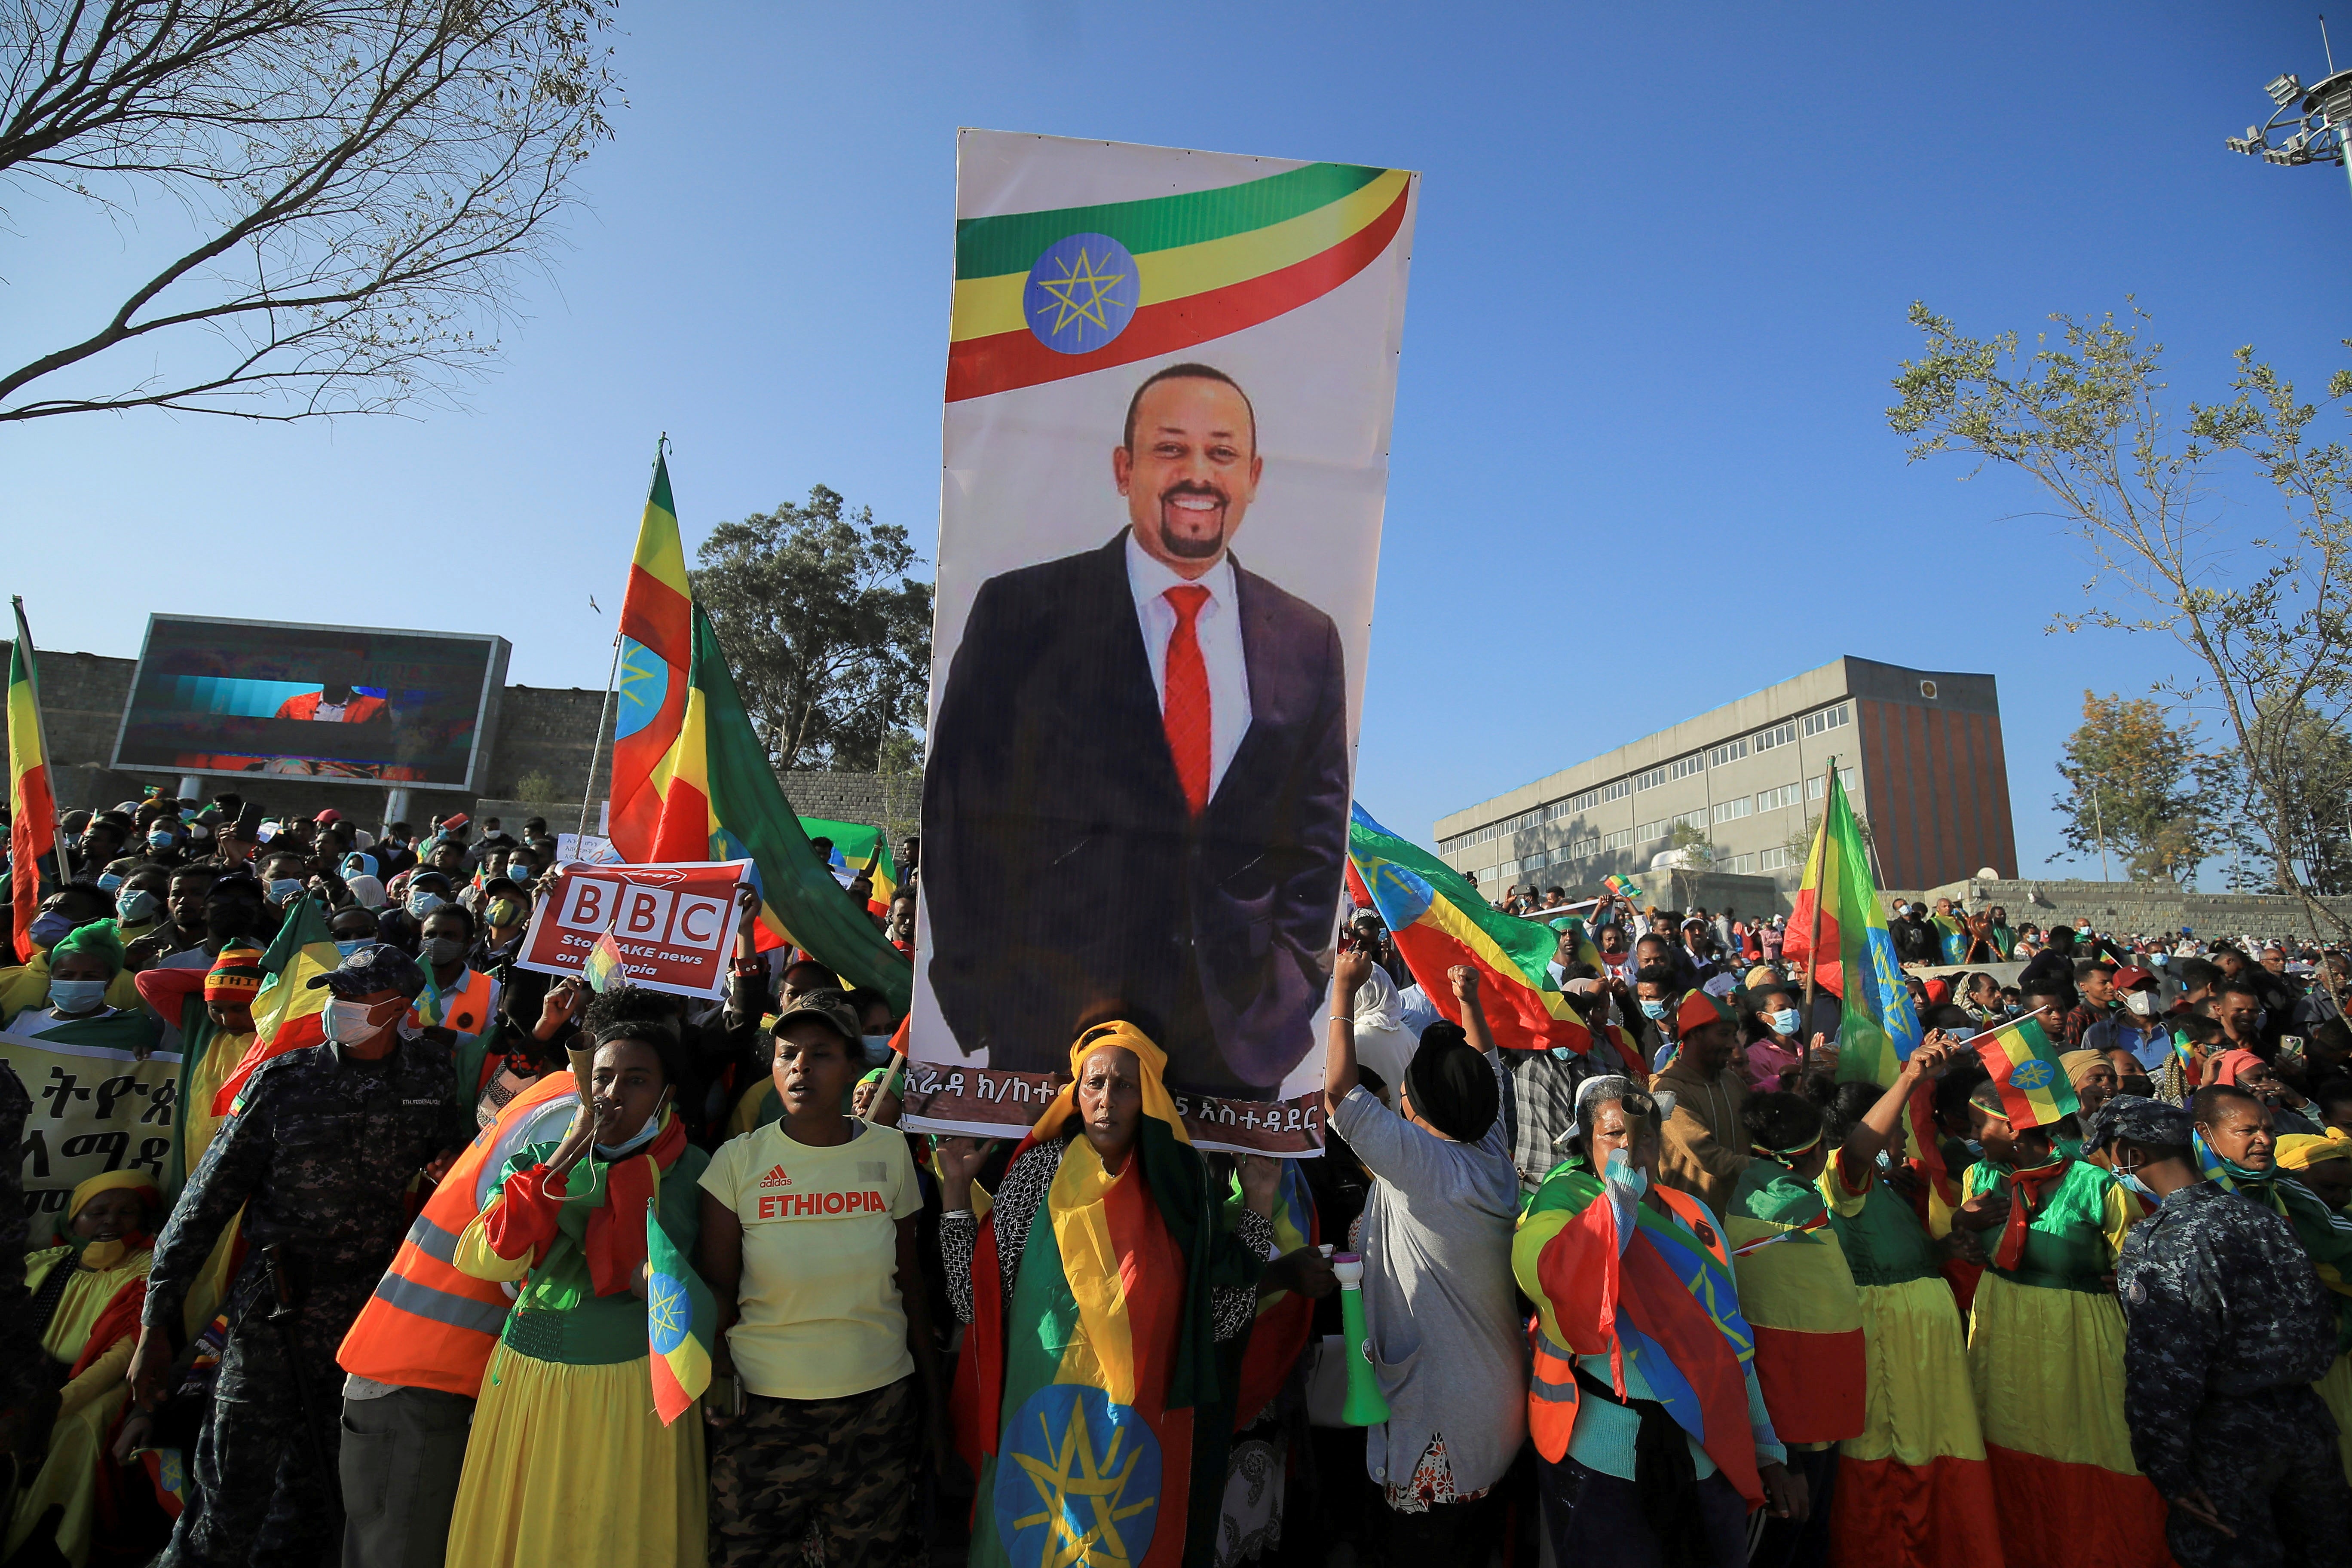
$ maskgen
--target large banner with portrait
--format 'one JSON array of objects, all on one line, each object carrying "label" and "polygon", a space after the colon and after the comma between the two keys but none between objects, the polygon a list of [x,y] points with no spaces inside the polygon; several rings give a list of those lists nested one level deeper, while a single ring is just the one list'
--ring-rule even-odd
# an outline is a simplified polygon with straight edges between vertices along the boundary
[{"label": "large banner with portrait", "polygon": [[1001,1134],[1027,1127],[1068,1076],[1070,1047],[1090,1024],[1128,1018],[1167,1051],[1167,1079],[1200,1146],[1297,1155],[1321,1146],[1321,1047],[1373,599],[1417,181],[1406,171],[968,131],[960,133],[955,281],[945,409],[942,513],[919,888],[920,906],[907,1112],[916,1127]]}]

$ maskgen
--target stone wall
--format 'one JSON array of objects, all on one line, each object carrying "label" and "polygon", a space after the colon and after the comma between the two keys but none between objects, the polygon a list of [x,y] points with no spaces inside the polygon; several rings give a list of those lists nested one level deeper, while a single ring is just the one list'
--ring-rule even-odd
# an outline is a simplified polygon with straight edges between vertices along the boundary
[{"label": "stone wall", "polygon": [[[2197,940],[2248,934],[2263,939],[2312,940],[2311,927],[2300,900],[2281,897],[2225,893],[2183,892],[2163,884],[2018,879],[1969,879],[1916,892],[1892,891],[1888,899],[1917,899],[1932,907],[1938,897],[1963,899],[1971,909],[1989,904],[2004,908],[2012,924],[2030,922],[2042,927],[2088,917],[2096,930],[2126,935],[2189,931]],[[2352,900],[2327,900],[2329,909],[2352,921]],[[2332,941],[2340,935],[2322,920],[2322,933]]]},{"label": "stone wall", "polygon": [[794,770],[782,774],[783,791],[799,815],[882,827],[894,850],[901,840],[919,832],[921,789],[920,774],[887,775]]}]

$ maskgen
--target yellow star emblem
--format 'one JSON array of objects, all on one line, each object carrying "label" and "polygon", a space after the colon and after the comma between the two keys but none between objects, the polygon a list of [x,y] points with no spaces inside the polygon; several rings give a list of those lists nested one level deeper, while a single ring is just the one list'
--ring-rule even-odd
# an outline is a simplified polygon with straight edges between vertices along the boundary
[{"label": "yellow star emblem", "polygon": [[1121,1458],[1125,1428],[1115,1426],[1107,1448],[1097,1461],[1088,1431],[1085,1401],[1075,1402],[1057,1443],[1043,1412],[1039,1417],[1045,1449],[1054,1456],[1052,1462],[1020,1452],[1011,1454],[1036,1490],[1043,1510],[1012,1521],[1015,1531],[1044,1523],[1049,1527],[1036,1568],[1129,1568],[1138,1558],[1120,1535],[1119,1524],[1155,1509],[1156,1496],[1126,1503],[1125,1494],[1142,1453],[1139,1446],[1130,1447]]},{"label": "yellow star emblem", "polygon": [[1058,334],[1074,321],[1087,321],[1107,331],[1111,328],[1103,306],[1115,286],[1126,280],[1126,273],[1100,271],[1083,247],[1074,263],[1063,262],[1064,276],[1059,279],[1038,278],[1037,284],[1053,296],[1055,302],[1041,306],[1036,313],[1055,312],[1055,320],[1047,334]]}]

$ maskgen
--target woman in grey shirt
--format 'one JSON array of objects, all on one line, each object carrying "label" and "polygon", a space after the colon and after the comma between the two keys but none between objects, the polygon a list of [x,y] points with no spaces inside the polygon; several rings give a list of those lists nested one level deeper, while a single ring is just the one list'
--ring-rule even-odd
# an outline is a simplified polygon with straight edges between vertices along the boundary
[{"label": "woman in grey shirt", "polygon": [[[1325,1095],[1331,1123],[1375,1178],[1360,1225],[1364,1304],[1373,1355],[1391,1419],[1367,1434],[1367,1468],[1388,1499],[1382,1561],[1423,1568],[1485,1563],[1496,1517],[1492,1491],[1521,1446],[1526,1431],[1527,1342],[1509,1264],[1520,1191],[1501,1110],[1504,1070],[1479,1005],[1477,971],[1458,965],[1447,974],[1463,1022],[1430,1024],[1406,1069],[1393,1111],[1359,1086],[1351,1014],[1334,1010],[1328,1023]],[[1370,963],[1362,952],[1339,954],[1334,995],[1352,998]]]}]

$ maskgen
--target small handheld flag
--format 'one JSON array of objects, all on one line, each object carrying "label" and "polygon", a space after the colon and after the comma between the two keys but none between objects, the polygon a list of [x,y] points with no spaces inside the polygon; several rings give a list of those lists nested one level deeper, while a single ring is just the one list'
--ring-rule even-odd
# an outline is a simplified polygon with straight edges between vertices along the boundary
[{"label": "small handheld flag", "polygon": [[1610,896],[1639,903],[1643,897],[1642,889],[1629,879],[1620,875],[1612,875],[1604,879],[1602,887]]},{"label": "small handheld flag", "polygon": [[2008,1121],[2018,1131],[2048,1126],[2079,1111],[2079,1102],[2055,1048],[2036,1022],[2028,1017],[1978,1035],[1972,1040],[2000,1094]]},{"label": "small handheld flag", "polygon": [[710,1337],[716,1316],[715,1299],[661,1226],[653,1200],[648,1200],[646,1219],[648,1331],[651,1377],[656,1409],[666,1426],[673,1424],[708,1387],[711,1380]]},{"label": "small handheld flag", "polygon": [[593,993],[601,995],[625,983],[626,972],[625,962],[611,931],[607,930],[599,935],[583,964],[583,973]]}]

